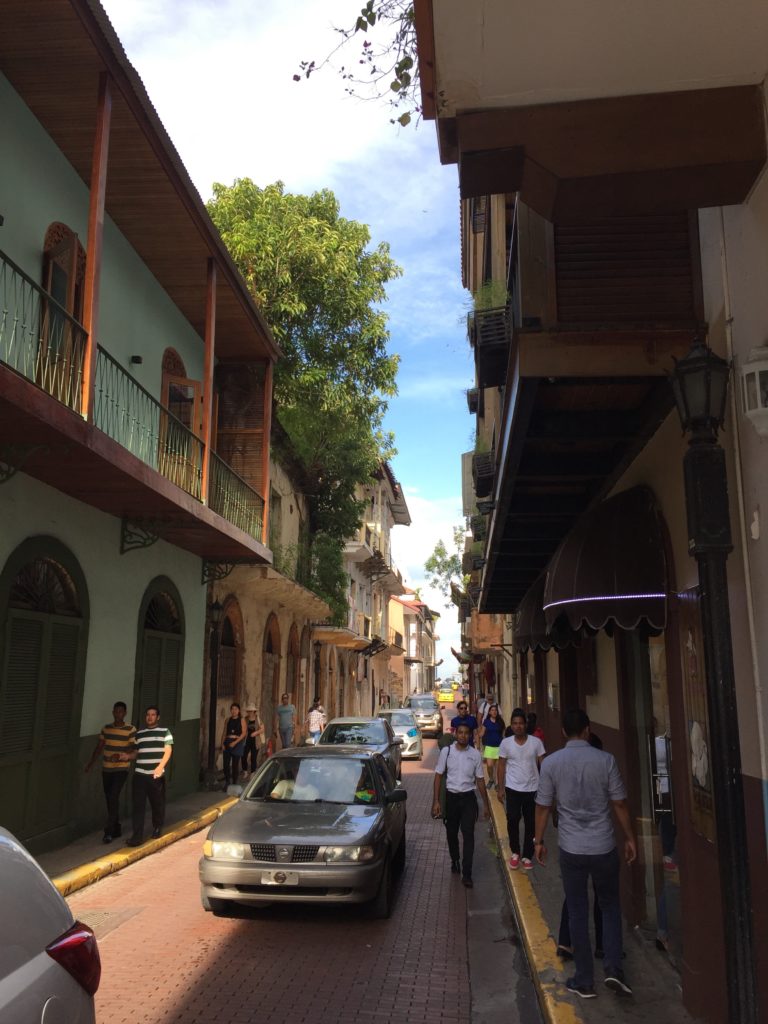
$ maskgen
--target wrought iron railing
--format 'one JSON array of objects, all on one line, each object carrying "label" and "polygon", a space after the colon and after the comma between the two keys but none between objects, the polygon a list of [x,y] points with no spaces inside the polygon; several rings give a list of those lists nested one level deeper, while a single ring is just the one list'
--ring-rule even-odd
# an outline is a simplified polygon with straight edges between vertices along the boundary
[{"label": "wrought iron railing", "polygon": [[72,410],[81,412],[82,376],[87,337],[85,330],[62,306],[6,255],[0,251],[0,360]]},{"label": "wrought iron railing", "polygon": [[255,491],[215,454],[211,453],[210,460],[209,507],[220,515],[255,539],[261,541],[264,515],[264,499]]},{"label": "wrought iron railing", "polygon": [[149,466],[199,500],[201,499],[203,445],[200,439],[151,395],[100,346],[97,351],[96,380],[94,403],[94,425]]}]

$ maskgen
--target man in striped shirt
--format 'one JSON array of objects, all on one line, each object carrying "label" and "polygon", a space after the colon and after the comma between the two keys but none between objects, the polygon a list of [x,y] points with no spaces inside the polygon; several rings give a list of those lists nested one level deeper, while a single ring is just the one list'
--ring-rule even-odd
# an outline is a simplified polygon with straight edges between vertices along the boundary
[{"label": "man in striped shirt", "polygon": [[102,780],[107,809],[107,817],[102,841],[106,844],[123,834],[119,819],[119,803],[120,795],[128,775],[129,764],[120,758],[120,753],[126,753],[133,748],[136,729],[131,723],[125,723],[127,708],[125,702],[119,701],[113,705],[113,722],[104,726],[101,731],[99,739],[89,761],[85,766],[85,772],[89,772],[99,755],[102,754]]},{"label": "man in striped shirt", "polygon": [[127,842],[127,846],[140,846],[143,842],[145,807],[149,799],[152,815],[152,838],[159,838],[164,822],[166,793],[164,771],[172,755],[173,739],[170,730],[159,724],[160,713],[157,707],[151,706],[146,709],[145,716],[146,727],[137,731],[134,740],[134,749],[130,753],[121,755],[121,760],[135,760],[136,764],[133,782],[133,834]]}]

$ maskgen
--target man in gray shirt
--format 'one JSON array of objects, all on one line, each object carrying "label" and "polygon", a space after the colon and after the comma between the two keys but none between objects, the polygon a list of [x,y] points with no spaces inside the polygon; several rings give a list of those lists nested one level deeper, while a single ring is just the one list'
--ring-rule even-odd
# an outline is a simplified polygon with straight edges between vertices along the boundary
[{"label": "man in gray shirt", "polygon": [[624,856],[628,865],[636,860],[636,844],[622,780],[614,756],[589,745],[590,725],[586,712],[579,709],[566,712],[563,717],[562,729],[567,741],[566,746],[543,760],[536,802],[536,828],[535,857],[542,866],[547,858],[543,840],[553,803],[557,800],[561,873],[567,902],[576,974],[566,982],[567,989],[583,998],[595,998],[593,963],[588,927],[589,910],[588,881],[591,876],[602,910],[605,983],[613,991],[629,995],[632,991],[624,976],[619,888],[619,860],[611,812],[615,815],[624,835]]}]

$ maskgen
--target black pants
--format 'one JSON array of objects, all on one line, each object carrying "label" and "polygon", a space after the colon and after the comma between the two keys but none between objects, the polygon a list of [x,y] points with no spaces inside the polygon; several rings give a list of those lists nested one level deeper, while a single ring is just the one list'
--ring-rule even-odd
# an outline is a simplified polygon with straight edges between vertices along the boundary
[{"label": "black pants", "polygon": [[246,740],[245,750],[242,760],[242,767],[243,771],[249,771],[248,763],[250,755],[250,771],[255,772],[257,767],[259,748],[256,742],[256,737],[250,734]]},{"label": "black pants", "polygon": [[164,821],[166,796],[165,789],[165,776],[155,779],[150,775],[135,772],[133,777],[132,798],[133,837],[138,838],[143,838],[145,809],[148,799],[151,809],[153,830],[162,829]]},{"label": "black pants", "polygon": [[517,791],[506,787],[505,791],[506,795],[506,809],[508,836],[512,854],[520,855],[521,851],[520,843],[519,824],[522,815],[524,823],[524,838],[522,850],[523,858],[532,859],[534,851],[535,825],[535,802],[536,792]]},{"label": "black pants", "polygon": [[223,750],[223,764],[225,785],[236,784],[238,781],[240,770],[241,756],[233,754],[228,750]]},{"label": "black pants", "polygon": [[[456,863],[461,859],[463,877],[469,879],[472,875],[474,847],[474,830],[478,815],[478,806],[474,791],[456,793],[449,790],[446,793],[446,827],[448,847],[451,860]],[[460,858],[458,836],[460,828],[462,835],[462,858]]]},{"label": "black pants", "polygon": [[[603,924],[602,909],[593,883],[593,918],[595,934],[595,946],[596,950],[603,950]],[[562,908],[560,926],[558,936],[558,945],[568,948],[572,946],[570,926],[567,900],[564,900]]]},{"label": "black pants", "polygon": [[107,810],[107,816],[104,828],[105,835],[116,837],[121,835],[121,827],[119,819],[119,805],[120,795],[128,776],[128,770],[113,770],[111,771],[102,771],[102,781]]}]

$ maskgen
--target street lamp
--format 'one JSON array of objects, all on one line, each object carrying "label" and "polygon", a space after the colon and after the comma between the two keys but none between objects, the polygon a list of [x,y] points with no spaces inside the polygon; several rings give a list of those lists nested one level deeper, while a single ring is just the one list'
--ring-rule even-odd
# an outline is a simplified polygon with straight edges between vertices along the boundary
[{"label": "street lamp", "polygon": [[698,338],[687,355],[676,364],[671,384],[684,432],[692,433],[684,459],[684,477],[690,554],[696,559],[698,567],[710,735],[713,792],[723,913],[728,1019],[731,1024],[757,1024],[749,868],[726,566],[727,557],[732,549],[725,454],[717,439],[724,420],[730,366]]},{"label": "street lamp", "polygon": [[213,776],[215,772],[217,743],[216,742],[217,722],[216,718],[217,704],[218,663],[219,647],[219,630],[223,609],[223,605],[216,599],[208,608],[208,616],[211,630],[209,647],[210,663],[209,686],[208,750],[208,765],[209,781],[213,782]]}]

